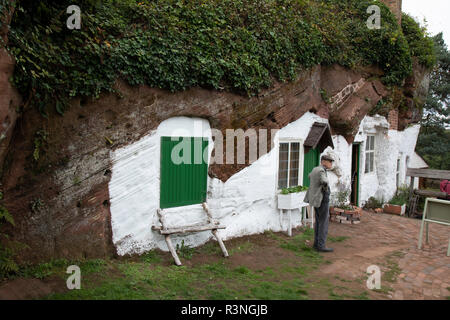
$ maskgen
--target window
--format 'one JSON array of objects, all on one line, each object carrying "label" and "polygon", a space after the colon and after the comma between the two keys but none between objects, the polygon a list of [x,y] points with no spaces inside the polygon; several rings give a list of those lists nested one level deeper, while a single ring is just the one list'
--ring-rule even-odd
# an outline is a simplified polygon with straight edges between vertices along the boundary
[{"label": "window", "polygon": [[[195,204],[199,204],[206,201],[208,164],[203,157],[203,151],[208,148],[208,142],[207,138],[197,137],[161,137],[160,202],[160,208],[168,208]],[[172,159],[173,153],[183,159],[182,161]]]},{"label": "window", "polygon": [[294,142],[280,142],[279,147],[279,160],[278,183],[278,188],[280,189],[288,187],[299,186],[299,176],[300,170],[299,166],[300,162],[300,142],[292,141]]},{"label": "window", "polygon": [[369,173],[374,171],[374,165],[375,145],[375,136],[373,135],[368,135],[367,138],[365,148],[365,173]]},{"label": "window", "polygon": [[397,188],[400,187],[400,158],[397,159],[396,176],[396,184]]}]

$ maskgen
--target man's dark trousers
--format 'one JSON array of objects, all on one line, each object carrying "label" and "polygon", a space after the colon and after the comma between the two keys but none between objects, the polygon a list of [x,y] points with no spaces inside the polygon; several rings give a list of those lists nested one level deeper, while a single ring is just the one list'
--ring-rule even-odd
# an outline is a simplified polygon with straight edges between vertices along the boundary
[{"label": "man's dark trousers", "polygon": [[329,218],[329,201],[330,191],[328,190],[323,193],[323,198],[320,207],[318,208],[315,207],[315,216],[314,237],[314,243],[315,247],[321,249],[325,248],[328,230]]}]

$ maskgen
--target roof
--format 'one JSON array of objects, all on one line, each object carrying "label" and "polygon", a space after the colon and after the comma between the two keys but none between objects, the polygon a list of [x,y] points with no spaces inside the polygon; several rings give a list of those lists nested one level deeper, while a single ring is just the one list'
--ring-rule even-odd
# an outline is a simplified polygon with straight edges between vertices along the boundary
[{"label": "roof", "polygon": [[305,153],[306,153],[311,149],[318,148],[321,154],[328,146],[334,149],[334,147],[329,126],[325,123],[315,122],[312,126],[308,135],[304,143]]},{"label": "roof", "polygon": [[408,166],[410,168],[418,169],[423,168],[428,168],[429,166],[423,159],[423,158],[419,156],[416,152],[414,152],[409,161]]}]

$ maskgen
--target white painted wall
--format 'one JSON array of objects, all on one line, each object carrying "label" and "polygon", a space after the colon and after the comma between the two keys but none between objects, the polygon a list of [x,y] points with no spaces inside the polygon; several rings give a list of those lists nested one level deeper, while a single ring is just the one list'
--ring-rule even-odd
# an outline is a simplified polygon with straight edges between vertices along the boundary
[{"label": "white painted wall", "polygon": [[[205,136],[210,140],[210,153],[213,145],[209,123],[205,119],[182,117],[176,117],[162,122],[157,129],[133,144],[114,151],[111,156],[113,161],[112,176],[109,186],[111,201],[111,217],[113,241],[119,255],[142,253],[154,248],[167,249],[164,239],[158,232],[150,230],[152,225],[158,225],[156,210],[159,206],[160,136]],[[274,141],[275,147],[251,165],[232,176],[225,183],[215,178],[208,178],[208,204],[214,217],[228,228],[218,231],[225,240],[235,237],[263,232],[267,230],[278,231],[285,230],[287,226],[287,214],[281,220],[276,205],[278,163],[278,142],[282,139],[300,139],[305,141],[313,122],[328,122],[312,113],[306,113],[301,118],[278,131]],[[364,202],[371,196],[378,195],[389,197],[395,192],[395,174],[396,158],[401,151],[403,159],[413,154],[418,133],[419,127],[414,125],[403,132],[388,130],[387,120],[382,117],[366,117],[361,124],[360,129],[355,141],[361,143],[360,171],[361,175],[360,201]],[[342,136],[333,136],[334,150],[328,148],[323,152],[332,155],[336,160],[333,172],[328,173],[332,192],[337,192],[338,182],[350,187],[351,156],[352,148]],[[181,226],[205,220],[206,216],[198,204],[185,207],[166,209],[168,223],[172,226]],[[376,172],[364,175],[364,143],[368,133],[376,133]],[[181,236],[173,236],[173,242],[178,245],[183,239],[186,245],[197,246],[209,240],[212,236],[210,231]],[[293,227],[301,225],[300,216],[297,211],[293,215]]]},{"label": "white painted wall", "polygon": [[[361,123],[357,135],[355,136],[354,143],[360,143],[360,171],[359,205],[363,205],[369,198],[373,196],[380,200],[389,201],[396,192],[396,176],[397,158],[400,158],[400,185],[406,184],[406,156],[413,157],[416,143],[420,128],[420,125],[412,125],[403,131],[389,130],[389,125],[386,118],[377,115],[373,117],[366,116]],[[339,181],[349,188],[351,176],[351,159],[352,145],[347,144],[346,140],[340,136],[334,136],[333,141],[335,145],[335,150],[328,148],[324,151],[339,160],[336,164],[342,172],[342,176],[339,178],[332,172],[329,173],[332,193],[338,192],[337,182]],[[367,135],[375,135],[375,156],[374,171],[369,173],[365,173],[365,152]]]}]

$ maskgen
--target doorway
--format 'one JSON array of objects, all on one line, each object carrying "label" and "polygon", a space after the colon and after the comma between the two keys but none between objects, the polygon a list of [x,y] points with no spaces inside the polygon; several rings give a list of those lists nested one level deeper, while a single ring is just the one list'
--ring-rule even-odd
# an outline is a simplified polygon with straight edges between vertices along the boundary
[{"label": "doorway", "polygon": [[320,155],[318,150],[314,148],[315,149],[310,149],[304,156],[303,178],[303,186],[307,186],[308,187],[310,186],[310,182],[309,175],[313,169],[319,165],[319,157]]},{"label": "doorway", "polygon": [[352,154],[351,175],[351,193],[350,200],[352,205],[358,206],[359,200],[359,178],[360,156],[360,144],[353,144],[352,147]]}]

